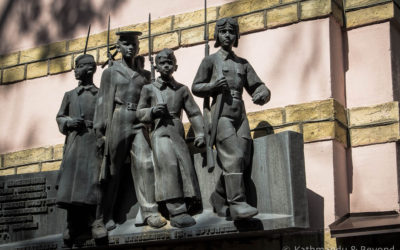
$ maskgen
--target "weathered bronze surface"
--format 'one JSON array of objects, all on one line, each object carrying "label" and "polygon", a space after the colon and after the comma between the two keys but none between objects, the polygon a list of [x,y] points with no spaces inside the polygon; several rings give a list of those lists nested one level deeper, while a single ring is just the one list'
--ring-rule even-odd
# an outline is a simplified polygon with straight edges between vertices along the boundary
[{"label": "weathered bronze surface", "polygon": [[215,190],[210,197],[210,201],[218,215],[238,219],[250,218],[258,213],[257,209],[246,203],[245,186],[243,174],[250,165],[252,143],[249,126],[242,96],[244,88],[252,97],[254,103],[262,105],[269,101],[270,91],[259,78],[252,67],[246,60],[235,55],[231,47],[238,47],[239,37],[239,27],[237,21],[232,18],[224,18],[217,21],[215,31],[216,41],[214,47],[222,47],[218,52],[204,58],[198,70],[192,86],[193,93],[200,97],[212,97],[211,120],[209,146],[216,145],[217,158],[223,171]]},{"label": "weathered bronze surface", "polygon": [[117,45],[117,49],[122,55],[122,60],[114,62],[102,73],[99,96],[96,106],[96,111],[94,122],[99,147],[103,153],[100,174],[100,181],[104,183],[103,193],[102,210],[107,229],[111,230],[115,228],[114,215],[115,203],[121,180],[121,169],[128,157],[130,160],[132,177],[135,185],[136,196],[140,205],[143,221],[154,227],[162,227],[167,221],[158,213],[158,205],[155,201],[155,186],[152,156],[146,128],[138,119],[136,110],[142,88],[149,83],[150,73],[139,67],[135,67],[135,57],[139,48],[138,36],[141,32],[127,31],[116,33],[120,36]]},{"label": "weathered bronze surface", "polygon": [[187,227],[195,224],[195,221],[188,213],[184,198],[193,198],[200,197],[195,171],[192,162],[189,150],[185,142],[183,125],[181,119],[182,111],[185,111],[192,125],[196,137],[194,143],[196,146],[200,147],[204,145],[204,126],[202,116],[199,108],[195,102],[188,88],[184,85],[177,82],[172,76],[173,72],[177,69],[176,60],[172,50],[165,49],[156,55],[156,68],[161,76],[151,84],[143,87],[138,108],[138,116],[140,121],[151,125],[151,132],[150,134],[154,158],[155,168],[155,196],[157,202],[165,202],[170,217],[171,225],[178,227]]},{"label": "weathered bronze surface", "polygon": [[[93,128],[93,120],[98,89],[93,83],[93,75],[96,70],[96,64],[92,55],[84,54],[76,58],[75,76],[79,83],[78,87],[65,93],[60,109],[57,115],[57,121],[60,132],[66,135],[63,158],[60,170],[59,181],[59,190],[57,194],[57,205],[67,210],[67,227],[63,236],[66,243],[72,244],[75,238],[84,233],[92,226],[99,201],[100,191],[98,183],[99,167],[99,158],[96,152],[96,137]],[[94,237],[106,237],[106,230],[100,235],[96,234],[97,230],[95,230]]]}]

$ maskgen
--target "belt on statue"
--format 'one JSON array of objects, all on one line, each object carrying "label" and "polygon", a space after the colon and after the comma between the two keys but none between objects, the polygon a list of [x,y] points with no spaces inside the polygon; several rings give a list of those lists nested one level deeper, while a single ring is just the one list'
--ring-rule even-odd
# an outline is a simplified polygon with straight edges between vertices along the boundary
[{"label": "belt on statue", "polygon": [[174,112],[167,112],[169,113],[165,114],[163,118],[176,119],[180,119],[180,115],[178,113]]},{"label": "belt on statue", "polygon": [[236,99],[242,100],[242,92],[234,90],[230,89],[232,90],[229,90],[231,96]]},{"label": "belt on statue", "polygon": [[117,107],[120,106],[125,108],[125,106],[127,110],[135,111],[137,110],[137,106],[139,106],[135,103],[125,102],[120,102],[122,101],[115,100],[116,105]]}]

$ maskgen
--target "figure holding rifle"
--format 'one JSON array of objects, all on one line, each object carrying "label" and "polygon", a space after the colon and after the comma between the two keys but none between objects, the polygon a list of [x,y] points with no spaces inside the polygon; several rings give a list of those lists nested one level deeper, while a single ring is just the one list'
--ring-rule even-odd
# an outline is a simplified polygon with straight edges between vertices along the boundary
[{"label": "figure holding rifle", "polygon": [[93,83],[93,76],[96,71],[96,63],[93,56],[86,53],[90,30],[89,26],[84,53],[75,59],[75,77],[78,81],[78,87],[65,93],[62,103],[56,118],[60,132],[66,135],[62,164],[60,170],[58,183],[59,187],[57,195],[57,205],[67,211],[67,227],[63,234],[63,240],[68,245],[72,245],[77,237],[85,233],[90,227],[93,238],[99,239],[107,236],[107,232],[104,227],[104,224],[95,220],[97,205],[98,207],[100,191],[98,183],[99,167],[99,159],[96,153],[96,137],[93,128],[93,120],[98,89]]},{"label": "figure holding rifle", "polygon": [[250,163],[252,142],[242,94],[244,88],[251,95],[254,103],[262,105],[270,100],[270,91],[259,78],[252,67],[246,60],[235,55],[231,47],[238,47],[239,37],[239,27],[237,21],[232,18],[224,18],[217,21],[214,36],[216,40],[214,47],[222,47],[219,51],[204,58],[195,77],[192,87],[193,94],[202,98],[212,97],[210,136],[208,146],[215,145],[219,164],[223,172],[209,200],[219,216],[230,217],[234,220],[249,218],[254,216],[258,213],[257,209],[249,205],[246,201],[243,173]]},{"label": "figure holding rifle", "polygon": [[100,178],[105,184],[103,204],[104,219],[107,229],[111,230],[116,227],[113,217],[116,198],[121,178],[121,169],[124,165],[126,158],[130,159],[132,177],[134,182],[136,194],[141,211],[143,221],[152,227],[157,228],[164,226],[167,222],[158,212],[158,206],[155,201],[154,180],[154,170],[150,145],[146,128],[137,118],[136,111],[142,87],[150,83],[150,72],[144,70],[140,67],[136,67],[135,58],[139,49],[139,42],[138,37],[142,33],[135,31],[124,31],[115,33],[119,36],[116,47],[118,52],[122,53],[122,60],[114,61],[102,74],[94,124],[100,148],[104,144],[103,160]]}]

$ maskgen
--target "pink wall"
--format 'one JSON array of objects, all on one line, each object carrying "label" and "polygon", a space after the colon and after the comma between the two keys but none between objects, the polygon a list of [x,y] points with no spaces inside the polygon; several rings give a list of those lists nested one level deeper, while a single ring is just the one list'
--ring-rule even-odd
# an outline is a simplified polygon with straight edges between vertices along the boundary
[{"label": "pink wall", "polygon": [[348,47],[346,55],[348,62],[348,68],[346,72],[346,86],[347,108],[362,106],[368,106],[393,101],[392,75],[391,60],[390,33],[390,22],[386,22],[380,24],[372,25],[348,31],[347,47]]},{"label": "pink wall", "polygon": [[397,164],[396,155],[396,143],[387,143],[374,145],[352,148],[352,166],[349,164],[349,170],[351,170],[352,180],[351,184],[352,192],[350,196],[350,200],[351,212],[364,212],[379,211],[398,210]]},{"label": "pink wall", "polygon": [[345,79],[344,65],[343,48],[343,33],[340,25],[334,18],[330,18],[330,54],[331,80],[332,98],[334,98],[338,101],[343,105],[346,106]]},{"label": "pink wall", "polygon": [[[0,22],[0,37],[2,37],[2,42],[0,45],[0,54],[8,53],[14,51],[23,50],[43,44],[79,37],[86,36],[88,26],[91,24],[91,33],[93,34],[101,32],[107,29],[107,19],[109,12],[111,16],[111,28],[115,28],[119,27],[147,21],[148,13],[151,12],[153,19],[198,10],[203,8],[203,1],[171,0],[154,0],[150,1],[136,0],[62,0],[55,1],[51,0],[37,0],[33,1],[17,0],[8,0],[6,1],[0,1],[0,10],[2,22]],[[208,6],[218,6],[235,0],[208,0]]]},{"label": "pink wall", "polygon": [[[326,99],[332,97],[331,86],[329,24],[329,18],[304,22],[284,27],[246,35],[242,36],[235,53],[248,59],[262,79],[266,82],[272,93],[272,97],[270,103],[262,107],[252,104],[250,96],[244,95],[248,112],[294,104]],[[0,86],[0,117],[7,119],[8,123],[0,123],[0,153],[10,152],[30,148],[63,143],[63,137],[58,131],[56,126],[55,117],[65,91],[74,88],[77,84],[71,71],[63,74],[51,76],[4,86]],[[175,52],[177,57],[179,67],[174,78],[190,87],[200,62],[204,56],[204,44],[180,49]],[[95,82],[99,84],[102,70],[99,66],[95,76]],[[210,44],[212,48],[211,52],[217,51],[213,48],[213,40]],[[149,68],[147,61],[145,68]],[[197,99],[200,106],[201,100]]]},{"label": "pink wall", "polygon": [[[343,145],[335,141],[324,141],[320,142],[310,143],[304,145],[304,149],[307,187],[310,190],[308,196],[312,202],[309,207],[311,209],[310,214],[310,222],[312,227],[321,228],[326,228],[337,219],[349,212],[349,206],[347,184],[346,153]],[[322,213],[322,217],[318,216]]]}]

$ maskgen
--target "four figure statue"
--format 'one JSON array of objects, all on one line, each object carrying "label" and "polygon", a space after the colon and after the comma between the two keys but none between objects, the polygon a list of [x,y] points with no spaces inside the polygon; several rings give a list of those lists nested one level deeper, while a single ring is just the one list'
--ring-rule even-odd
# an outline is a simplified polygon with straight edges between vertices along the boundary
[{"label": "four figure statue", "polygon": [[[138,37],[142,33],[133,31],[118,32],[117,50],[122,54],[122,60],[113,62],[111,66],[103,72],[99,91],[93,84],[93,75],[96,69],[93,57],[89,55],[82,55],[76,59],[75,76],[80,81],[78,87],[66,93],[57,117],[60,131],[67,136],[60,176],[57,203],[67,210],[68,229],[63,239],[71,238],[75,228],[92,223],[92,234],[94,238],[106,237],[107,233],[104,228],[104,221],[108,230],[115,228],[114,213],[115,203],[121,178],[121,170],[129,159],[132,177],[143,221],[155,229],[166,225],[166,219],[160,214],[158,204],[165,204],[171,225],[175,227],[186,227],[194,225],[196,221],[188,213],[186,201],[200,196],[195,172],[188,147],[185,142],[183,125],[181,120],[182,110],[186,112],[195,134],[194,146],[204,147],[206,135],[211,141],[211,145],[215,145],[218,165],[222,168],[222,174],[209,200],[219,216],[230,217],[234,220],[253,217],[258,211],[246,202],[243,173],[250,163],[252,142],[242,94],[244,89],[251,95],[254,103],[262,105],[269,101],[270,92],[246,60],[235,55],[231,48],[238,46],[239,36],[239,27],[237,21],[231,18],[225,18],[217,21],[215,32],[215,47],[221,47],[219,51],[203,59],[192,85],[193,94],[200,97],[212,97],[211,117],[208,122],[210,131],[205,131],[203,117],[188,87],[175,81],[172,75],[177,68],[176,59],[172,50],[166,48],[156,55],[156,69],[161,74],[159,78],[151,82],[150,72],[143,69],[143,57],[136,57],[139,49]],[[81,220],[82,216],[93,220]]]}]

